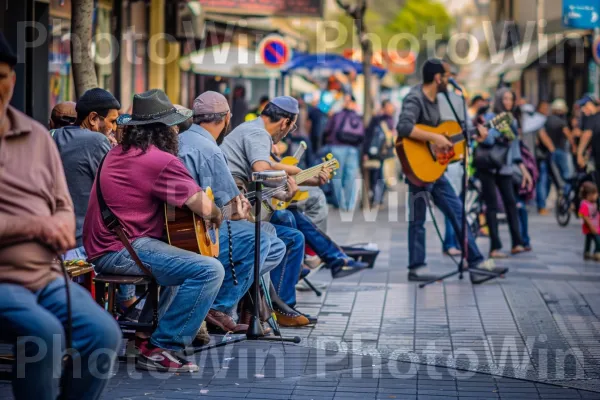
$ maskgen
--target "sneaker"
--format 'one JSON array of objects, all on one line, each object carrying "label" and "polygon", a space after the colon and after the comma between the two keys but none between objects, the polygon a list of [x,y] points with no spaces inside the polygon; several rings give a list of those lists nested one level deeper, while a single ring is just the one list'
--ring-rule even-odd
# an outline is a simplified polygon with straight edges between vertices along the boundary
[{"label": "sneaker", "polygon": [[368,263],[361,262],[351,258],[347,259],[339,258],[330,264],[332,279],[341,278],[349,276],[353,274],[361,271],[369,267]]},{"label": "sneaker", "polygon": [[585,253],[584,256],[584,260],[593,260],[594,258],[594,254],[592,253]]},{"label": "sneaker", "polygon": [[595,253],[593,257],[594,260],[596,261],[600,261],[600,253]]},{"label": "sneaker", "polygon": [[140,355],[138,356],[136,366],[140,369],[149,371],[168,372],[173,372],[177,373],[182,372],[195,372],[199,371],[199,366],[178,355],[173,351],[151,346],[148,342],[145,342],[140,349]]},{"label": "sneaker", "polygon": [[538,210],[538,215],[542,216],[546,216],[550,214],[548,210],[544,208],[542,208]]}]

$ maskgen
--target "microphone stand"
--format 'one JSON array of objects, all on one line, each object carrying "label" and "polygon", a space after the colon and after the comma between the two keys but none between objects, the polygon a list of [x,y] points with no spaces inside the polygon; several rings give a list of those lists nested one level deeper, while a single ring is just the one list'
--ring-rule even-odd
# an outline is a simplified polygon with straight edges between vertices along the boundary
[{"label": "microphone stand", "polygon": [[[459,279],[463,279],[463,274],[468,256],[468,233],[466,202],[466,194],[468,187],[468,177],[467,168],[469,144],[469,139],[467,120],[468,120],[466,102],[462,89],[452,81],[451,84],[460,91],[460,96],[462,100],[464,113],[462,123],[446,90],[443,93],[457,122],[461,125],[465,148],[464,157],[462,161],[463,170],[462,189],[460,197],[462,212],[461,224],[462,228],[460,233],[462,238],[461,257],[457,270],[441,276],[424,283],[418,285],[422,288],[433,283],[444,280],[453,276],[458,275]],[[489,276],[488,278],[477,283],[482,283],[502,275],[486,270],[477,269],[477,274]]]}]

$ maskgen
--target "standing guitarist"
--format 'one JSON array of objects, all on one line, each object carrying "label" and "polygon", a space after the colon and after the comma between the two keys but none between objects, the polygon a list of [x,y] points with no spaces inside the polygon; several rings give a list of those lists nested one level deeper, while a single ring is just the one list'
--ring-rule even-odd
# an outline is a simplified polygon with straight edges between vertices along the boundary
[{"label": "standing guitarist", "polygon": [[[407,138],[419,141],[432,143],[436,151],[443,152],[451,150],[453,145],[445,136],[432,133],[418,128],[417,124],[436,126],[442,122],[437,95],[447,90],[450,66],[438,59],[428,59],[422,67],[423,83],[414,86],[404,100],[397,127],[398,139]],[[449,220],[456,232],[463,232],[461,226],[463,206],[445,176],[443,176],[435,182],[425,187],[420,187],[408,182],[410,197],[409,232],[409,270],[408,279],[412,281],[430,281],[436,277],[426,273],[425,234],[425,222],[428,202],[424,196],[431,196],[435,204]],[[468,256],[467,260],[470,271],[471,281],[475,283],[486,278],[475,275],[477,270],[484,267],[484,258],[481,254],[469,229],[467,229],[468,238]],[[478,129],[481,138],[485,138],[487,134],[487,128],[479,125]],[[509,269],[504,268],[493,271],[497,273],[504,273]]]}]

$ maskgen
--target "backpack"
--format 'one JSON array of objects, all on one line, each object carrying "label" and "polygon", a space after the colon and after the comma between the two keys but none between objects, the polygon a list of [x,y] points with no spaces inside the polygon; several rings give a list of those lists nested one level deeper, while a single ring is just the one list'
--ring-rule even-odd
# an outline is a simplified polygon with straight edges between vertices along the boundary
[{"label": "backpack", "polygon": [[355,146],[360,145],[364,139],[364,127],[362,117],[353,111],[343,111],[344,114],[340,124],[336,132],[336,138],[340,143]]},{"label": "backpack", "polygon": [[393,141],[388,138],[384,130],[381,126],[381,123],[386,123],[382,121],[380,124],[376,124],[373,128],[373,134],[367,148],[367,154],[370,159],[378,160],[382,161],[392,157],[394,157],[394,145]]}]

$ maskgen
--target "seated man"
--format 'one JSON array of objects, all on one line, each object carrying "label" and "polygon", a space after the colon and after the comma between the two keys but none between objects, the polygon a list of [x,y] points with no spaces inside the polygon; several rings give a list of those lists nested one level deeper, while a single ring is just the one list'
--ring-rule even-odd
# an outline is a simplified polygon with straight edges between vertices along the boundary
[{"label": "seated man", "polygon": [[63,127],[73,125],[76,121],[77,114],[75,109],[76,103],[71,101],[59,102],[52,110],[50,118],[48,123],[48,127],[52,136],[53,136],[55,130]]},{"label": "seated man", "polygon": [[[179,156],[199,185],[212,188],[217,206],[235,210],[240,205],[249,209],[249,201],[241,195],[227,166],[227,161],[219,145],[228,133],[231,115],[226,98],[217,92],[208,91],[197,97],[194,102],[194,122],[189,129],[180,134]],[[229,263],[229,255],[227,243],[231,240],[233,261],[237,268],[252,269],[254,264],[253,254],[255,231],[254,224],[244,220],[248,215],[237,215],[234,221],[229,222],[229,229],[220,229],[221,253],[218,257],[226,267]],[[297,247],[296,254],[303,251],[304,242],[301,233],[290,229],[282,228],[278,233],[282,239],[263,231],[261,235],[261,272],[266,273],[277,267],[283,269],[286,264],[282,262],[286,252],[286,244],[293,244]],[[251,281],[235,290],[226,277],[213,308],[215,310],[225,314],[237,303],[249,288]],[[284,313],[276,309],[275,313],[281,326],[304,326],[310,322],[305,316],[299,313],[294,314]],[[298,277],[299,262],[295,260],[293,266],[284,271],[284,275],[290,275],[290,280]],[[212,309],[207,319],[208,324],[216,325],[213,316]]]},{"label": "seated man", "polygon": [[[216,297],[224,276],[223,266],[218,260],[174,247],[162,241],[165,223],[164,203],[180,208],[184,206],[219,227],[222,213],[194,181],[177,156],[178,145],[176,125],[188,119],[192,114],[175,110],[165,93],[157,89],[134,95],[132,118],[125,125],[122,142],[108,153],[98,172],[96,180],[102,191],[105,203],[119,221],[137,255],[162,287],[159,306],[161,316],[158,326],[148,341],[141,343],[137,366],[142,369],[174,372],[197,371],[199,367],[176,354],[191,344]],[[98,274],[144,275],[116,234],[104,225],[95,184],[92,190],[84,227],[84,245],[89,258],[95,264]]]},{"label": "seated man", "polygon": [[[226,332],[231,331],[238,333],[247,331],[247,324],[236,325],[231,317],[235,307],[249,289],[253,281],[254,263],[254,225],[246,221],[251,204],[240,194],[227,167],[227,163],[217,143],[228,132],[230,120],[229,106],[225,97],[215,92],[207,92],[194,100],[194,117],[201,125],[193,124],[192,118],[180,125],[179,146],[179,156],[197,184],[205,188],[210,187],[214,195],[216,205],[231,217],[219,231],[220,254],[218,258],[225,267],[225,278],[217,297],[207,316],[208,331]],[[276,237],[262,233],[261,238],[260,260],[262,271],[268,272],[277,266],[283,258],[286,250],[283,242]],[[232,272],[234,268],[238,283],[235,286]]]},{"label": "seated man", "polygon": [[[272,160],[271,155],[272,144],[277,143],[287,135],[294,127],[299,112],[297,100],[288,96],[282,96],[274,99],[267,105],[258,119],[244,123],[232,131],[224,141],[222,147],[227,157],[232,174],[239,179],[246,182],[250,180],[253,172],[275,169],[285,171],[292,176],[302,171],[294,166],[285,165]],[[334,277],[346,276],[366,267],[367,264],[355,261],[342,252],[340,248],[329,238],[320,231],[316,227],[303,213],[296,209],[292,208],[284,211],[278,211],[274,213],[271,222],[277,226],[283,225],[296,228],[304,234],[306,242],[330,268]],[[305,185],[320,185],[328,181],[331,171],[325,169],[320,172],[319,176],[305,182]],[[272,273],[271,277],[276,283],[279,277]]]},{"label": "seated man", "polygon": [[[75,123],[55,130],[53,136],[62,161],[70,194],[74,204],[76,220],[76,248],[69,250],[65,256],[65,260],[81,259],[86,261],[87,257],[84,249],[82,236],[84,220],[87,212],[90,194],[99,165],[101,161],[111,148],[109,137],[115,128],[115,122],[121,105],[113,95],[103,89],[95,88],[87,91],[80,97],[75,107],[77,118]],[[135,302],[135,285],[120,285],[117,294],[117,300],[125,309]]]},{"label": "seated man", "polygon": [[58,399],[60,375],[67,376],[65,389],[73,397],[98,399],[106,385],[121,339],[121,333],[113,318],[95,303],[89,292],[73,282],[69,284],[71,310],[73,359],[68,368],[63,371],[62,354],[65,349],[65,332],[68,322],[66,295],[66,284],[62,276],[58,257],[75,245],[75,218],[60,158],[46,128],[9,105],[16,79],[14,68],[17,59],[0,32],[0,166],[0,240],[0,332],[3,339],[16,340],[16,361],[13,394],[16,399]]}]

